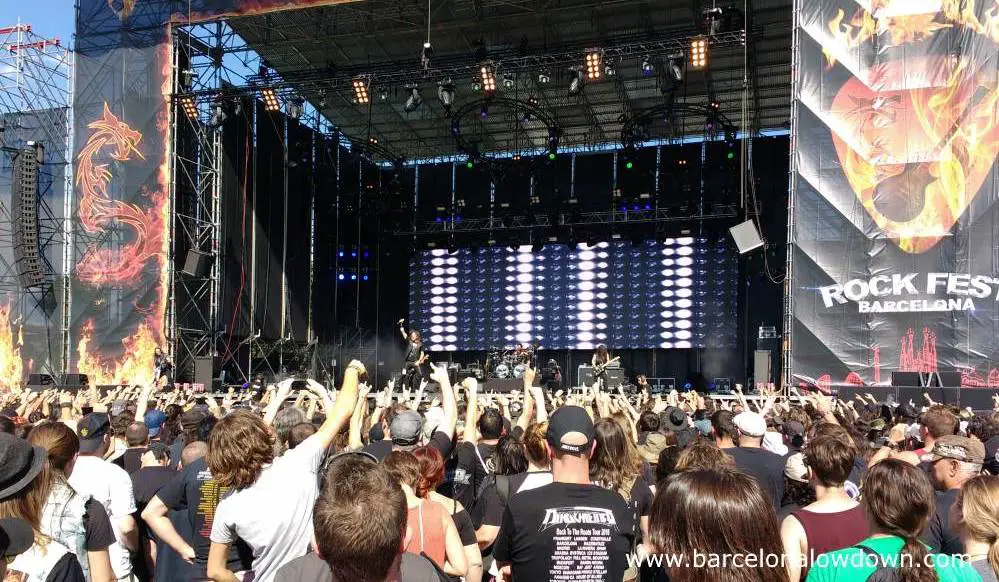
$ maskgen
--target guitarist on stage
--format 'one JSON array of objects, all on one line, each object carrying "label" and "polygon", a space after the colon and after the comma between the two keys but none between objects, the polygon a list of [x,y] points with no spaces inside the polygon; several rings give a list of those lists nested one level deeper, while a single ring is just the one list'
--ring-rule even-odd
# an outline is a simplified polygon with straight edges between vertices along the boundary
[{"label": "guitarist on stage", "polygon": [[599,344],[591,359],[591,363],[593,370],[594,379],[602,391],[606,386],[606,370],[612,359],[607,347],[603,344]]},{"label": "guitarist on stage", "polygon": [[407,332],[404,325],[405,321],[401,318],[398,322],[400,332],[407,343],[407,347],[405,353],[405,365],[403,373],[404,381],[409,388],[413,390],[417,390],[423,377],[422,365],[427,361],[428,355],[423,351],[422,344],[422,338],[420,332],[415,330],[411,330]]}]

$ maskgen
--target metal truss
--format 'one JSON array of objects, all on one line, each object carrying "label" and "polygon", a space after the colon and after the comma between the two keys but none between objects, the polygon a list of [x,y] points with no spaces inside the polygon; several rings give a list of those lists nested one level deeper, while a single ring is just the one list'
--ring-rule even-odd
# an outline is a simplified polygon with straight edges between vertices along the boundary
[{"label": "metal truss", "polygon": [[[0,29],[0,144],[6,148],[21,149],[29,142],[41,142],[46,153],[39,173],[38,204],[38,240],[45,272],[45,280],[41,286],[22,288],[10,251],[13,247],[10,209],[0,199],[0,301],[9,295],[17,299],[19,316],[30,325],[47,328],[49,351],[39,363],[36,370],[59,375],[68,361],[70,308],[69,286],[65,284],[71,265],[68,253],[71,228],[69,218],[72,206],[72,107],[74,61],[72,52],[58,39],[47,39],[34,33],[31,25],[20,23]],[[0,189],[10,192],[11,157],[4,155],[0,164]],[[59,354],[50,352],[54,343],[62,347]],[[53,332],[59,334],[58,341],[52,336]],[[62,320],[56,326],[55,318]]]},{"label": "metal truss", "polygon": [[[179,251],[186,249],[201,255],[210,266],[208,273],[178,273],[176,269],[171,270],[171,298],[168,313],[168,328],[174,336],[170,338],[178,371],[191,377],[195,358],[218,356],[219,299],[221,292],[221,263],[219,259],[221,216],[222,160],[223,156],[221,134],[209,121],[214,111],[211,103],[189,108],[176,97],[172,100],[171,151],[172,184],[171,191],[171,265],[184,264],[187,258],[176,256]],[[212,51],[201,52],[191,44],[183,44],[182,39],[175,39],[173,65],[175,87],[180,87],[185,70],[191,70],[195,72],[190,81],[194,87],[219,87],[223,81],[220,68],[213,66]]]},{"label": "metal truss", "polygon": [[459,222],[455,221],[444,222],[428,221],[419,223],[414,230],[401,230],[393,233],[398,236],[428,236],[448,234],[495,232],[507,232],[541,230],[553,227],[577,227],[676,223],[735,218],[738,214],[735,205],[727,204],[714,206],[706,211],[692,213],[670,208],[632,211],[612,211],[579,213],[565,212],[553,214],[520,215],[483,218],[467,218]]}]

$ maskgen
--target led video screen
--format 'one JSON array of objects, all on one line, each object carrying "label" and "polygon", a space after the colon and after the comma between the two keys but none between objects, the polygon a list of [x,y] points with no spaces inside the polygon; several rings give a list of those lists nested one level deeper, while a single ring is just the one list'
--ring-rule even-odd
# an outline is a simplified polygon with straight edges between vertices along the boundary
[{"label": "led video screen", "polygon": [[537,343],[545,349],[590,349],[602,343],[613,349],[663,348],[723,348],[735,346],[737,310],[737,255],[727,241],[687,237],[635,245],[628,240],[576,246],[550,244],[535,253],[531,246],[464,249],[451,253],[443,249],[416,252],[410,263],[410,326],[423,332],[425,347],[431,351],[492,350]]}]

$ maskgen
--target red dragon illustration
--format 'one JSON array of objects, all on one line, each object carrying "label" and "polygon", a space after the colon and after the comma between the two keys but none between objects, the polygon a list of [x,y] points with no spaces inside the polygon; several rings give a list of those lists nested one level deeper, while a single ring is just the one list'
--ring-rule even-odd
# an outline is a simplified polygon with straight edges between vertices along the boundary
[{"label": "red dragon illustration", "polygon": [[76,184],[81,194],[79,202],[79,220],[85,230],[91,233],[103,233],[113,222],[131,228],[133,239],[118,250],[104,248],[92,249],[81,258],[76,267],[76,272],[80,281],[94,286],[132,283],[147,263],[161,252],[164,229],[160,218],[153,207],[145,211],[135,204],[110,199],[107,189],[112,177],[110,162],[99,161],[102,154],[117,162],[126,162],[134,156],[145,159],[137,147],[143,136],[117,118],[104,103],[103,116],[87,125],[92,132],[77,157]]}]

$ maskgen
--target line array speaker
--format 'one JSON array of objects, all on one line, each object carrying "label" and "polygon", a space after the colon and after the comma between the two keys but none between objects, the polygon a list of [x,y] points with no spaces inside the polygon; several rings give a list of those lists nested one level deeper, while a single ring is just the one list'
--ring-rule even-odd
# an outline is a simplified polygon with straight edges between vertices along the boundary
[{"label": "line array speaker", "polygon": [[44,269],[42,264],[38,233],[38,172],[43,150],[39,144],[26,147],[16,155],[13,166],[12,203],[12,238],[16,270],[23,287],[36,287],[44,284]]}]

